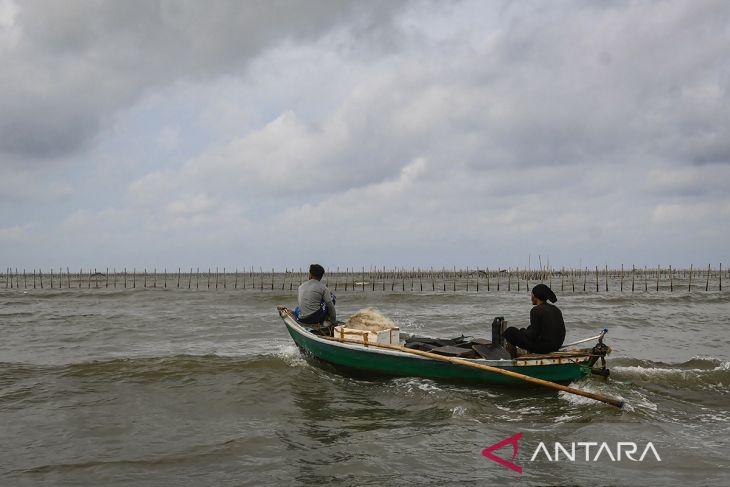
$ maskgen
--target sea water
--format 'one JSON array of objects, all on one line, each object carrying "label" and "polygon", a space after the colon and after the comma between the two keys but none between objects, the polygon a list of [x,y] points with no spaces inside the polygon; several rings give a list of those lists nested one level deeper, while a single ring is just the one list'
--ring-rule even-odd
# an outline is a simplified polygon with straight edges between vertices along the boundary
[{"label": "sea water", "polygon": [[[300,356],[277,313],[276,305],[295,306],[295,292],[184,289],[129,289],[0,290],[0,485],[15,485],[487,485],[495,483],[522,485],[730,485],[730,413],[730,292],[557,293],[567,326],[566,343],[608,330],[610,380],[594,376],[572,383],[573,387],[625,399],[623,410],[571,394],[534,387],[479,387],[412,378],[358,380],[318,366]],[[465,335],[490,338],[492,318],[503,315],[511,325],[527,326],[530,304],[526,292],[338,292],[338,316],[342,319],[365,307],[375,307],[407,332],[443,337]],[[649,454],[643,461],[613,460],[609,456],[548,459],[542,453],[530,460],[541,442],[552,453],[554,444],[605,443],[615,453],[618,443],[635,443],[641,452],[650,441],[661,460]],[[484,448],[521,433],[515,456],[510,445],[494,453],[521,468],[521,473],[483,456]]]}]

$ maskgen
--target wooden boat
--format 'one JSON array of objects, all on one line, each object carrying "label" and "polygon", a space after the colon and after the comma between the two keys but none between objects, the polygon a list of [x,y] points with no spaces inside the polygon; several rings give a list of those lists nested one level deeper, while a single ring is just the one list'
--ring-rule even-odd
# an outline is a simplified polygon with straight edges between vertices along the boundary
[{"label": "wooden boat", "polygon": [[[348,371],[383,376],[409,376],[440,380],[489,384],[525,384],[529,383],[515,377],[473,367],[422,356],[430,353],[409,352],[403,345],[411,335],[400,332],[399,345],[381,346],[376,344],[356,343],[324,335],[315,328],[299,323],[290,309],[278,307],[279,314],[300,351],[307,356]],[[461,361],[493,367],[539,379],[563,384],[580,379],[594,372],[600,375],[608,376],[604,358],[611,350],[602,342],[603,334],[596,338],[599,342],[594,348],[562,351],[546,354],[525,354],[512,358],[493,359],[477,358],[462,358],[455,362]],[[592,368],[599,358],[604,369]]]}]

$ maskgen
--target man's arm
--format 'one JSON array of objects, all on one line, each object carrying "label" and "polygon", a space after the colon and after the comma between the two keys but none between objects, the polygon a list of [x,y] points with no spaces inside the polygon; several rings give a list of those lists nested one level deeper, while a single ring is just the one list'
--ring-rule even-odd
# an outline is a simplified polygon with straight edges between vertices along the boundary
[{"label": "man's arm", "polygon": [[323,299],[327,307],[329,314],[329,320],[332,324],[337,323],[336,318],[335,304],[332,302],[331,293],[330,291],[325,285],[324,290],[324,294]]},{"label": "man's arm", "polygon": [[534,306],[530,312],[530,326],[526,330],[526,336],[531,340],[538,340],[542,332],[542,317],[538,306]]}]

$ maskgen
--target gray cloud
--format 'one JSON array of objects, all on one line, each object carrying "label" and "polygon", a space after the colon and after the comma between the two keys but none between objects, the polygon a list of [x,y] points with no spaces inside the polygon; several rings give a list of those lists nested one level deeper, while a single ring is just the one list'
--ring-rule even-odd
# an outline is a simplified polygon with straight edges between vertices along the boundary
[{"label": "gray cloud", "polygon": [[87,143],[116,110],[128,106],[144,94],[180,79],[192,79],[240,73],[257,53],[276,43],[306,41],[336,27],[350,26],[361,34],[389,29],[389,22],[401,3],[381,1],[365,4],[325,0],[298,2],[271,1],[257,2],[216,1],[212,2],[178,1],[75,1],[61,2],[32,0],[18,5],[12,22],[7,22],[0,58],[3,68],[0,78],[0,152],[45,158],[68,154]]},{"label": "gray cloud", "polygon": [[725,27],[730,9],[722,2],[683,3],[679,2],[571,4],[569,8],[519,6],[520,13],[482,49],[475,53],[473,74],[482,71],[482,77],[474,79],[474,108],[484,114],[481,126],[510,164],[559,164],[590,160],[596,155],[622,160],[634,154],[679,157],[689,161],[724,158],[725,152],[714,149],[720,142],[718,135],[730,128],[728,117],[728,68],[725,62],[729,53],[730,35]]},{"label": "gray cloud", "polygon": [[[310,257],[345,264],[523,264],[528,253],[550,255],[556,263],[650,260],[690,262],[696,256],[715,261],[726,255],[730,209],[725,182],[730,177],[728,161],[730,50],[727,2],[490,3],[465,1],[454,3],[411,2],[405,7],[336,3],[331,13],[325,3],[266,4],[256,15],[215,4],[144,3],[131,10],[122,3],[98,3],[88,25],[74,26],[80,12],[24,8],[15,20],[26,30],[9,58],[14,64],[0,79],[17,92],[0,100],[15,116],[0,115],[0,122],[15,122],[3,146],[18,161],[58,157],[89,143],[85,162],[65,161],[77,173],[49,175],[15,170],[5,186],[18,204],[1,208],[0,242],[34,241],[13,255],[89,255],[111,259],[136,259],[135,248],[153,265],[193,264],[212,249],[221,264],[245,257],[257,264],[291,266]],[[35,182],[46,203],[13,188]],[[302,228],[316,229],[294,246],[284,237]],[[54,232],[53,247],[43,248],[38,231]],[[29,214],[52,224],[26,223]],[[73,201],[49,211],[62,197]],[[275,11],[291,7],[280,20]],[[113,130],[104,123],[114,114]]]}]

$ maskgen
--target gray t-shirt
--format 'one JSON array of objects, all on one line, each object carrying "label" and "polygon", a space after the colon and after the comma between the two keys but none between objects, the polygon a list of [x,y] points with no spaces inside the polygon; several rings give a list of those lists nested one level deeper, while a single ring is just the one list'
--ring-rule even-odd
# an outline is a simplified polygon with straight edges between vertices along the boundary
[{"label": "gray t-shirt", "polygon": [[329,321],[336,324],[336,315],[334,303],[332,302],[331,293],[327,287],[320,281],[316,279],[311,279],[301,284],[298,289],[299,318],[305,318],[320,310],[322,301],[326,304],[329,312]]}]

